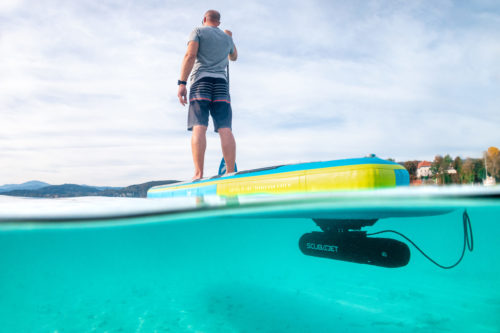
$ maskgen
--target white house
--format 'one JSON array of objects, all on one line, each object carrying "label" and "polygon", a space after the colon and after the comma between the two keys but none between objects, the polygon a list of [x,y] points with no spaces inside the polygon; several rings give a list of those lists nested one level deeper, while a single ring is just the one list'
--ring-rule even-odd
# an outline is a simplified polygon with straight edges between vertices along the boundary
[{"label": "white house", "polygon": [[431,168],[432,163],[427,161],[422,161],[418,163],[416,174],[417,179],[420,179],[425,177],[429,177],[432,175]]}]

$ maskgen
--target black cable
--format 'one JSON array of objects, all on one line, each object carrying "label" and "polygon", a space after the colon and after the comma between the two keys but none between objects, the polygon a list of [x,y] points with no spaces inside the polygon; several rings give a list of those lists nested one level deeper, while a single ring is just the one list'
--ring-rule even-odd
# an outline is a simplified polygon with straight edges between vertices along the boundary
[{"label": "black cable", "polygon": [[421,250],[414,242],[404,235],[396,231],[392,230],[386,230],[369,234],[366,236],[371,236],[384,233],[393,233],[398,235],[402,237],[412,244],[418,251],[422,253],[422,255],[437,266],[444,269],[450,269],[455,267],[461,262],[465,255],[466,247],[472,252],[474,247],[473,240],[473,235],[472,230],[471,223],[470,219],[466,210],[464,210],[463,217],[464,239],[464,243],[462,253],[460,257],[456,263],[450,266],[444,266],[438,263]]}]

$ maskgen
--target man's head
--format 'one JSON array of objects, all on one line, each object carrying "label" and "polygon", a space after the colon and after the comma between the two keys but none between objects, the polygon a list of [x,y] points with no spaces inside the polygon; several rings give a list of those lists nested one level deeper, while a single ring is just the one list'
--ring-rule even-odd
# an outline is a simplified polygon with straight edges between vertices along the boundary
[{"label": "man's head", "polygon": [[208,10],[204,15],[203,21],[203,25],[218,26],[219,26],[220,22],[220,14],[218,11],[214,10]]}]

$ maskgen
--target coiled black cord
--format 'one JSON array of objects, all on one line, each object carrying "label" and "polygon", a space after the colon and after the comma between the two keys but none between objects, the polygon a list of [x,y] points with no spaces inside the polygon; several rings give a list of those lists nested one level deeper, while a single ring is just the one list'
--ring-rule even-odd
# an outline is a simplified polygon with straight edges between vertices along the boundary
[{"label": "coiled black cord", "polygon": [[371,236],[380,234],[385,233],[393,233],[398,235],[404,238],[416,248],[426,258],[437,266],[443,269],[450,269],[455,267],[463,260],[465,253],[467,247],[470,252],[472,252],[474,247],[472,230],[471,223],[467,210],[464,210],[463,217],[464,242],[462,253],[460,257],[456,263],[450,266],[445,266],[438,263],[430,257],[424,252],[411,240],[406,236],[396,231],[392,230],[386,230],[373,233],[366,235]]}]

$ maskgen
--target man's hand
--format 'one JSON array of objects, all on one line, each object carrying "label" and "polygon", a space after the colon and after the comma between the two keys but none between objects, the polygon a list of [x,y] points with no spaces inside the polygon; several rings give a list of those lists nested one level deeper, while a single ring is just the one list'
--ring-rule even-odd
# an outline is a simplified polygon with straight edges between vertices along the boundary
[{"label": "man's hand", "polygon": [[225,33],[230,36],[232,37],[232,32],[228,30],[224,30],[224,34]]},{"label": "man's hand", "polygon": [[184,107],[187,103],[187,92],[186,85],[182,84],[180,84],[178,90],[178,97],[180,102]]}]

